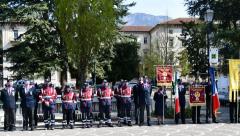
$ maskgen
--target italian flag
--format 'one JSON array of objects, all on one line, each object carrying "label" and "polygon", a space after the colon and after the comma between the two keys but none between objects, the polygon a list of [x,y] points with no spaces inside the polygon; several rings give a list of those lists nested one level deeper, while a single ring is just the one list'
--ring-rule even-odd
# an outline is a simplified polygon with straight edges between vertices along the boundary
[{"label": "italian flag", "polygon": [[175,79],[174,84],[175,98],[175,111],[176,115],[178,113],[180,113],[180,105],[179,100],[178,87],[177,76],[177,72],[175,72],[175,76],[174,81]]}]

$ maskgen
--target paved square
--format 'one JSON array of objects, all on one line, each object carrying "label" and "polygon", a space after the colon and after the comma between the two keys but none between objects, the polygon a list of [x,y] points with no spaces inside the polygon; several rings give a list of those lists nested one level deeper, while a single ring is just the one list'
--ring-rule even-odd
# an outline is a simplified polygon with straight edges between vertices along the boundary
[{"label": "paved square", "polygon": [[72,130],[68,129],[62,130],[63,129],[48,130],[44,130],[40,129],[30,132],[32,131],[21,131],[8,132],[0,131],[0,135],[3,136],[239,136],[240,134],[240,124],[232,124],[221,123],[217,124],[201,124],[197,125],[193,124],[177,125],[168,125],[156,126],[154,125],[150,127],[146,126],[138,127],[140,126],[126,127],[128,126],[121,127],[107,128],[109,127],[95,128],[97,127],[87,129],[77,128],[76,128]]}]

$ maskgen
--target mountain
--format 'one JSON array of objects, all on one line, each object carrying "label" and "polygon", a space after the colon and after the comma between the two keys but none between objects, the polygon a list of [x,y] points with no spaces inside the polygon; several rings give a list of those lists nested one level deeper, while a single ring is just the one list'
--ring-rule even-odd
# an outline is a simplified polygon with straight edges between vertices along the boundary
[{"label": "mountain", "polygon": [[167,21],[167,19],[171,19],[167,16],[156,16],[148,14],[142,13],[133,13],[135,14],[130,14],[124,18],[124,21],[127,22],[125,25],[138,26],[154,26],[159,23],[165,21]]}]

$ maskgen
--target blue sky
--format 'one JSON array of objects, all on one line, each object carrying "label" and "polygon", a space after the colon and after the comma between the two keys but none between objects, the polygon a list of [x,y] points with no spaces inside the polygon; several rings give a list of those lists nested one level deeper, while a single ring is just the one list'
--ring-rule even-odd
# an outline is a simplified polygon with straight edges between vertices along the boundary
[{"label": "blue sky", "polygon": [[189,15],[187,15],[186,9],[187,9],[184,5],[184,0],[125,0],[126,3],[129,3],[134,1],[136,4],[134,7],[130,8],[129,12],[132,13],[146,13],[154,15],[167,15],[171,17],[172,18],[185,17],[189,17]]}]

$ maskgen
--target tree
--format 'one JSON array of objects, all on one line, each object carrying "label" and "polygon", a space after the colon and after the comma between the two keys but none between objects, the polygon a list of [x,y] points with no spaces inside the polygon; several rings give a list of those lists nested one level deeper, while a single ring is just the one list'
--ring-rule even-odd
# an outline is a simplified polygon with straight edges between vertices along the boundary
[{"label": "tree", "polygon": [[162,58],[161,57],[159,53],[157,52],[152,52],[150,53],[151,52],[147,53],[147,54],[143,56],[142,67],[143,67],[141,72],[143,76],[144,75],[145,75],[152,79],[154,79],[156,74],[156,68],[155,70],[156,65],[163,65],[164,63],[164,59]]},{"label": "tree", "polygon": [[178,57],[180,68],[181,66],[181,76],[186,76],[190,74],[191,66],[188,59],[188,52],[185,48],[184,50],[180,52],[180,56]]},{"label": "tree", "polygon": [[139,46],[137,42],[135,41],[121,41],[123,42],[115,43],[113,49],[114,57],[111,64],[111,70],[109,73],[109,79],[114,82],[119,80],[121,79],[130,80],[136,77],[138,77],[139,73],[139,61],[140,61],[138,53]]},{"label": "tree", "polygon": [[77,84],[83,83],[86,80],[90,65],[93,60],[97,58],[102,48],[106,48],[110,49],[114,42],[117,35],[117,29],[122,17],[127,14],[128,6],[133,5],[123,5],[121,0],[83,0],[81,1],[77,0],[73,0],[70,2],[67,0],[56,0],[56,10],[55,14],[58,20],[59,20],[58,24],[61,31],[64,36],[63,38],[66,44],[69,57],[71,61],[77,69]]},{"label": "tree", "polygon": [[219,1],[213,0],[184,0],[187,2],[185,3],[188,8],[188,13],[193,16],[198,15],[203,21],[204,15],[204,14],[208,8],[215,10],[214,11],[214,21],[218,23],[213,24],[216,28],[215,37],[216,46],[220,49],[220,58],[222,58],[222,63],[221,61],[222,67],[222,72],[226,74],[227,72],[228,74],[228,59],[233,59],[240,58],[239,54],[240,48],[239,43],[240,45],[240,28],[238,24],[238,22],[240,19],[240,1],[238,0],[217,0]]},{"label": "tree", "polygon": [[8,59],[13,65],[9,69],[14,72],[17,78],[21,78],[25,77],[28,78],[32,78],[35,76],[43,76],[46,78],[50,77],[51,71],[56,70],[62,70],[62,81],[67,79],[66,73],[68,65],[67,58],[66,50],[63,42],[62,37],[56,24],[56,19],[52,16],[55,9],[55,4],[53,0],[44,0],[38,1],[26,0],[22,1],[10,0],[5,0],[0,2],[0,20],[9,24],[14,25],[12,22],[16,22],[27,27],[27,31],[23,34],[19,36],[17,43],[12,47],[6,50],[5,54]]},{"label": "tree", "polygon": [[[196,24],[195,22],[192,22],[188,23],[183,23],[183,30],[181,35],[183,36],[182,40],[183,44],[183,48],[184,46],[186,49],[188,61],[191,66],[191,69],[190,74],[196,77],[196,79],[199,75],[203,78],[205,78],[205,77],[207,73],[208,67],[207,48],[206,39],[205,34],[206,36],[206,26],[203,24]],[[206,73],[206,74],[202,74],[205,73]]]}]

